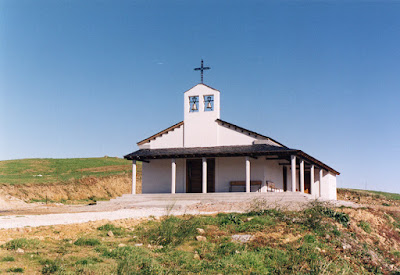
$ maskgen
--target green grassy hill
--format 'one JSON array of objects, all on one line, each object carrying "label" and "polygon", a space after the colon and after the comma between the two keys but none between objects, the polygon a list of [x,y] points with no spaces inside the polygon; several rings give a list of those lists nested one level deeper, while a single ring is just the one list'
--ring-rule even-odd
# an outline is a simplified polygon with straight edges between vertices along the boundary
[{"label": "green grassy hill", "polygon": [[83,158],[61,159],[25,159],[0,161],[0,184],[12,185],[66,182],[77,180],[86,177],[94,176],[95,177],[104,177],[114,175],[121,175],[131,173],[132,166],[130,161],[124,159],[112,157],[104,157],[100,158]]}]

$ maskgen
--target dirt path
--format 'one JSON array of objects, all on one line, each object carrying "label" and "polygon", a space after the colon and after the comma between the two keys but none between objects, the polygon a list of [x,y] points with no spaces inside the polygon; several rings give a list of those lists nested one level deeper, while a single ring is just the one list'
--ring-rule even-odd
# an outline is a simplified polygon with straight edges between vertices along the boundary
[{"label": "dirt path", "polygon": [[[165,209],[155,208],[149,208],[147,209],[122,209],[114,211],[98,212],[67,213],[39,215],[26,215],[4,216],[0,216],[0,228],[4,229],[9,228],[33,227],[42,226],[62,224],[68,224],[83,223],[100,220],[116,220],[130,218],[140,218],[152,216],[157,217],[168,214]],[[180,210],[170,213],[176,215],[181,215],[187,213],[184,211],[178,211]],[[189,213],[192,214],[199,214],[197,213]]]},{"label": "dirt path", "polygon": [[[132,201],[127,201],[117,204],[110,202],[103,202],[98,205],[85,205],[81,206],[63,205],[56,205],[50,206],[36,205],[18,209],[3,211],[0,215],[0,228],[4,229],[9,228],[36,227],[40,226],[73,224],[101,220],[117,220],[131,218],[159,217],[170,214],[175,215],[180,215],[189,214],[193,215],[204,214],[211,214],[221,212],[240,212],[254,210],[254,200],[244,200],[239,202],[217,201],[211,202],[195,200],[179,200],[172,203],[161,200],[157,201],[152,200],[147,203],[132,205]],[[311,201],[305,200],[302,202],[284,201],[276,202],[272,205],[263,205],[268,208],[281,208],[285,209],[290,204],[292,210],[301,209],[307,206]],[[342,205],[349,206],[349,202],[339,202],[335,202],[336,206]]]}]

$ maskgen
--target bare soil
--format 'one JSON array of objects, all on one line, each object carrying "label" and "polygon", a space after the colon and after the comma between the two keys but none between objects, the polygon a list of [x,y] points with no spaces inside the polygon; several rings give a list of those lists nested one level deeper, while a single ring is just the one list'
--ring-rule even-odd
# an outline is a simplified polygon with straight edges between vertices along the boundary
[{"label": "bare soil", "polygon": [[[88,177],[72,182],[65,183],[61,182],[57,183],[37,184],[13,185],[4,185],[0,186],[0,200],[11,202],[10,201],[11,196],[16,200],[27,202],[37,201],[77,203],[82,203],[81,200],[105,199],[109,199],[114,198],[123,194],[131,193],[131,177],[127,175],[116,175],[101,178],[93,177]],[[137,184],[136,192],[141,194],[141,184]],[[136,181],[141,182],[141,177],[139,174]],[[7,200],[5,197],[6,195],[10,197]],[[5,201],[1,206],[5,207]],[[104,167],[96,168],[97,170]]]}]

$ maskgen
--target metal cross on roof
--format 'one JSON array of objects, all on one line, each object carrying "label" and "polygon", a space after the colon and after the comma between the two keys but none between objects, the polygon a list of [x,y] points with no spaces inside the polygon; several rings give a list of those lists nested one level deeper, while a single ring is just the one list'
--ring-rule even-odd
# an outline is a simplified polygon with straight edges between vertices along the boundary
[{"label": "metal cross on roof", "polygon": [[201,83],[203,83],[203,72],[204,70],[208,70],[211,68],[209,67],[204,67],[203,64],[203,60],[201,60],[201,67],[193,69],[196,71],[200,70],[201,74]]}]

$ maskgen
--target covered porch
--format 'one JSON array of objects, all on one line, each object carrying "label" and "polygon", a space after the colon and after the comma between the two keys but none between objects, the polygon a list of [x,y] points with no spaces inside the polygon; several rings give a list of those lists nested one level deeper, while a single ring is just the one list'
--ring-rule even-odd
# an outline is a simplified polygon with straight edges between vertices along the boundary
[{"label": "covered porch", "polygon": [[249,193],[258,192],[262,193],[273,192],[292,192],[309,193],[313,198],[324,197],[329,197],[336,200],[336,195],[330,194],[331,184],[336,188],[336,177],[339,173],[316,159],[299,150],[262,144],[254,144],[243,146],[228,146],[197,148],[142,149],[124,157],[132,161],[132,190],[136,190],[136,161],[143,161],[143,187],[144,193],[201,193],[242,192]]}]

